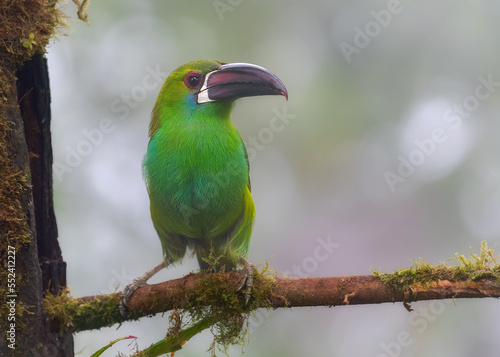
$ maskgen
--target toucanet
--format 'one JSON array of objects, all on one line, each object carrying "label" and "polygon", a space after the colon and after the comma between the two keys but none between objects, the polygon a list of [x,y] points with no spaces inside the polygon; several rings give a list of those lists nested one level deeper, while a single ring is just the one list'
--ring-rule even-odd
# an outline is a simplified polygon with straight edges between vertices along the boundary
[{"label": "toucanet", "polygon": [[287,89],[278,77],[262,67],[245,63],[227,63],[216,60],[198,60],[183,65],[172,72],[163,85],[153,110],[149,131],[149,143],[143,163],[143,170],[149,196],[151,217],[163,249],[163,262],[127,286],[122,294],[120,308],[122,315],[126,316],[128,299],[137,287],[144,285],[149,278],[164,267],[177,262],[183,258],[188,247],[196,255],[201,269],[208,269],[207,257],[212,254],[227,271],[242,265],[244,276],[240,288],[246,288],[246,303],[249,297],[248,290],[252,288],[253,266],[246,261],[255,213],[254,206],[250,190],[249,163],[245,147],[240,135],[231,122],[230,113],[235,100],[242,97],[269,95],[282,95],[288,99]]}]

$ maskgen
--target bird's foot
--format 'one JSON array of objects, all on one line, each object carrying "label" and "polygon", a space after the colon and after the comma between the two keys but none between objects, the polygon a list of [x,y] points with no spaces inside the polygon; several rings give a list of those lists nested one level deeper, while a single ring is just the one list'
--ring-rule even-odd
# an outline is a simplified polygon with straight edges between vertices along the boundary
[{"label": "bird's foot", "polygon": [[239,286],[236,291],[244,291],[245,300],[243,307],[247,306],[250,298],[253,287],[253,283],[255,266],[242,257],[240,259],[244,266],[242,270],[243,277]]},{"label": "bird's foot", "polygon": [[147,281],[142,276],[136,278],[129,284],[125,287],[120,296],[119,310],[122,317],[127,318],[129,311],[128,301],[134,292],[139,288],[143,286],[147,285]]},{"label": "bird's foot", "polygon": [[165,267],[165,264],[162,262],[144,274],[134,279],[131,283],[126,286],[122,292],[120,297],[119,310],[121,315],[124,319],[128,317],[129,309],[128,303],[133,293],[139,288],[145,285],[147,285],[147,281],[158,272]]}]

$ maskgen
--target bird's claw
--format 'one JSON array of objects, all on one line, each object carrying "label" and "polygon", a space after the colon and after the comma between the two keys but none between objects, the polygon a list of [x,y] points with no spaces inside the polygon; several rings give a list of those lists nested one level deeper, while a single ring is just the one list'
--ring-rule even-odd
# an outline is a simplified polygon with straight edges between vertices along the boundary
[{"label": "bird's claw", "polygon": [[247,306],[250,298],[253,287],[253,283],[255,266],[253,264],[249,263],[245,260],[245,264],[241,272],[242,272],[243,277],[236,291],[243,291],[244,289],[245,299],[243,307]]},{"label": "bird's claw", "polygon": [[147,285],[145,280],[142,276],[136,278],[129,284],[124,288],[120,296],[119,309],[121,315],[124,319],[128,317],[129,309],[128,302],[133,293],[140,287]]},{"label": "bird's claw", "polygon": [[147,281],[153,276],[158,273],[161,269],[165,268],[165,264],[166,263],[162,262],[148,271],[142,275],[134,279],[131,283],[126,286],[122,292],[120,297],[119,310],[122,317],[126,319],[129,311],[128,302],[133,293],[140,287],[146,285]]}]

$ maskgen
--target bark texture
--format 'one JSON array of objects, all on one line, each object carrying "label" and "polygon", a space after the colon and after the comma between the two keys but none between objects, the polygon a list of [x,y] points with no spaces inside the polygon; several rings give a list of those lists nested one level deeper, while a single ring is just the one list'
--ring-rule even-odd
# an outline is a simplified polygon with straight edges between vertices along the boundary
[{"label": "bark texture", "polygon": [[[379,277],[368,275],[366,276],[354,276],[311,278],[280,278],[256,279],[254,289],[258,295],[257,299],[253,298],[250,309],[261,308],[309,307],[322,306],[332,307],[337,306],[402,302],[407,309],[411,311],[410,303],[414,301],[444,299],[500,297],[500,285],[495,277],[473,281],[452,281],[439,279],[429,283],[411,285],[404,290],[382,281]],[[207,293],[208,279],[214,279],[218,284],[230,286],[235,292],[242,276],[238,273],[232,272],[221,274],[210,274],[204,273],[190,274],[182,278],[157,284],[144,286],[135,291],[129,302],[131,313],[130,320],[179,308],[190,307],[195,300],[208,305],[213,303],[207,296],[214,300],[227,298],[227,292],[224,297]],[[102,296],[90,296],[71,299],[65,312],[70,319],[73,331],[96,329],[123,321],[118,311],[119,293]],[[61,325],[62,315],[55,317],[55,325]]]}]

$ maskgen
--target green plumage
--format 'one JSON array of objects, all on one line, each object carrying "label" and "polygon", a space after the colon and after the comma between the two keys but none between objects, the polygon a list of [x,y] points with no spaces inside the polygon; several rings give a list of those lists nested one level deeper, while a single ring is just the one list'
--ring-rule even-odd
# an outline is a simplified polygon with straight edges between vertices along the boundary
[{"label": "green plumage", "polygon": [[253,265],[246,261],[255,212],[250,190],[249,165],[245,147],[238,132],[231,123],[230,114],[234,100],[243,97],[262,95],[282,95],[288,98],[287,90],[278,77],[262,67],[245,63],[226,63],[214,60],[200,60],[185,64],[174,71],[165,81],[153,110],[149,133],[150,139],[143,166],[150,202],[151,217],[163,248],[163,263],[156,266],[127,285],[121,294],[119,307],[122,318],[128,317],[128,301],[136,289],[144,284],[161,269],[182,259],[188,247],[194,252],[202,269],[210,268],[207,261],[212,251],[219,264],[229,270],[241,263],[243,276],[238,290],[244,289],[245,295],[244,305],[248,303],[253,285]]},{"label": "green plumage", "polygon": [[230,112],[235,98],[198,104],[197,99],[197,90],[187,87],[184,78],[191,72],[197,72],[204,76],[220,67],[224,62],[203,60],[189,63],[177,69],[169,76],[160,92],[152,114],[150,129],[150,139],[143,165],[150,201],[151,218],[162,244],[165,266],[182,259],[188,247],[196,254],[201,268],[209,267],[204,261],[213,246],[216,256],[224,255],[222,262],[228,270],[238,264],[240,256],[247,257],[254,214],[254,206],[250,192],[249,167],[245,147],[238,132],[231,123]]}]

